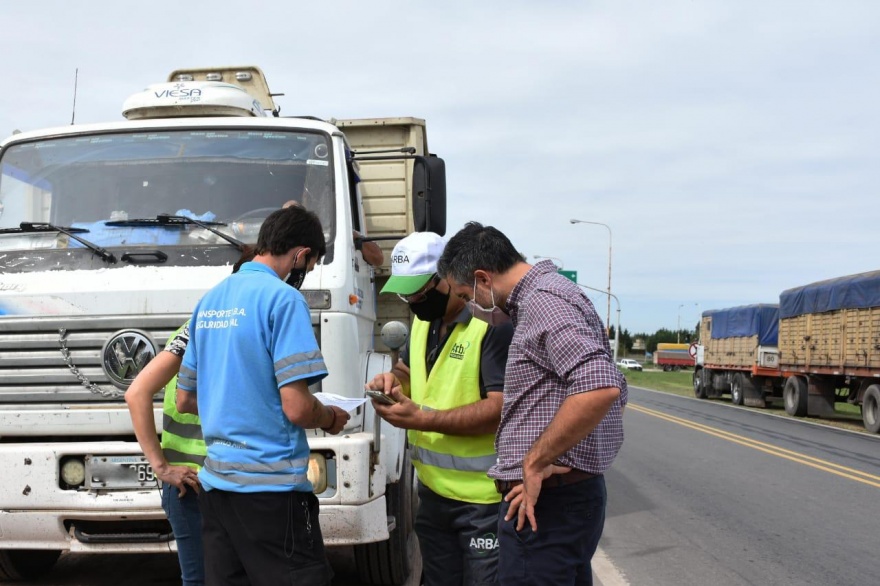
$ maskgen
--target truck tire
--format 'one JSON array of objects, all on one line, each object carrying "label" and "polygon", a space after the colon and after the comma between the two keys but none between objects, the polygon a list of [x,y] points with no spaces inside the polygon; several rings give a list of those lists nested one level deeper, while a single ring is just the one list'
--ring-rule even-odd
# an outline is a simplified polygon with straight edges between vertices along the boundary
[{"label": "truck tire", "polygon": [[866,430],[872,433],[876,433],[880,432],[880,385],[874,384],[868,387],[863,398],[862,407],[862,412],[863,422]]},{"label": "truck tire", "polygon": [[793,416],[802,417],[807,415],[808,403],[808,393],[807,382],[803,377],[795,376],[790,376],[786,381],[783,390],[784,405],[786,413]]},{"label": "truck tire", "polygon": [[744,404],[744,375],[741,373],[736,373],[733,377],[730,387],[731,400],[732,404],[740,406]]},{"label": "truck tire", "polygon": [[391,532],[387,541],[354,546],[355,562],[361,582],[368,585],[402,585],[407,579],[412,568],[410,556],[419,554],[414,529],[414,519],[417,506],[417,498],[414,492],[414,472],[407,448],[403,464],[403,472],[399,482],[386,485],[386,499],[387,515],[396,519],[395,527]]},{"label": "truck tire", "polygon": [[0,580],[6,581],[31,580],[48,573],[60,556],[61,552],[56,550],[0,550]]},{"label": "truck tire", "polygon": [[708,395],[705,388],[702,375],[702,368],[694,371],[693,380],[694,394],[696,398],[702,399],[706,399]]}]

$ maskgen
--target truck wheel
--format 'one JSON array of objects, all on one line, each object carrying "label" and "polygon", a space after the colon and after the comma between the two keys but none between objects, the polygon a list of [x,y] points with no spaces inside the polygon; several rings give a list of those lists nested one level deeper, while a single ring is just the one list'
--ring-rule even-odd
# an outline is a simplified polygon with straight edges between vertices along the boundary
[{"label": "truck wheel", "polygon": [[704,386],[702,378],[702,370],[696,370],[693,376],[693,380],[694,394],[696,398],[702,399],[706,399],[708,395]]},{"label": "truck wheel", "polygon": [[0,580],[28,580],[37,578],[47,573],[57,561],[62,552],[55,550],[0,550]]},{"label": "truck wheel", "polygon": [[784,405],[786,413],[793,416],[802,417],[807,415],[808,397],[808,392],[806,380],[802,377],[796,376],[790,376],[786,381],[783,390]]},{"label": "truck wheel", "polygon": [[736,373],[733,378],[730,389],[732,405],[743,405],[744,401],[744,388],[743,373]]},{"label": "truck wheel", "polygon": [[864,425],[867,431],[874,433],[880,432],[880,385],[875,384],[868,387],[863,398],[862,409],[862,413]]},{"label": "truck wheel", "polygon": [[414,472],[407,449],[403,464],[403,472],[399,482],[386,485],[386,495],[387,515],[395,518],[396,524],[387,541],[354,546],[355,560],[359,576],[363,584],[376,585],[401,585],[408,579],[411,568],[411,557],[418,554],[418,546],[413,528],[415,513],[417,509],[417,497],[414,492]]}]

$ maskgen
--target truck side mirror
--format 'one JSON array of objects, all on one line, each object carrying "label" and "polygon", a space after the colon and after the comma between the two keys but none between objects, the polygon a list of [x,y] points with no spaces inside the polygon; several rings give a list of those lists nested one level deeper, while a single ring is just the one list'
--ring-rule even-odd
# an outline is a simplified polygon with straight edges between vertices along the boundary
[{"label": "truck side mirror", "polygon": [[444,160],[432,154],[426,157],[418,156],[414,157],[413,177],[412,210],[415,231],[420,232],[430,231],[443,236],[446,230],[446,188],[445,165]]}]

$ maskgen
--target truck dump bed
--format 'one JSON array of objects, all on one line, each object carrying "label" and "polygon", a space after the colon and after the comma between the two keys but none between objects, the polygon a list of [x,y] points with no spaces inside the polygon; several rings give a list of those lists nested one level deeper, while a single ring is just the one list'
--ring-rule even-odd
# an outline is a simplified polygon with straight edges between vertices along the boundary
[{"label": "truck dump bed", "polygon": [[868,369],[880,370],[880,271],[873,271],[819,282],[786,290],[780,296],[779,348],[781,367],[796,369],[832,368],[837,370]]},{"label": "truck dump bed", "polygon": [[709,365],[720,365],[732,367],[751,368],[759,364],[758,347],[776,347],[778,342],[778,324],[779,306],[774,304],[757,304],[717,310],[705,311],[702,316],[701,329],[701,337],[705,349],[704,364]]},{"label": "truck dump bed", "polygon": [[[395,236],[402,238],[412,232],[414,227],[409,196],[412,190],[413,172],[412,159],[398,159],[375,161],[363,161],[359,163],[360,187],[365,212],[366,234],[373,236]],[[345,134],[353,151],[387,151],[409,147],[415,148],[415,155],[428,155],[425,120],[410,117],[338,120],[334,122]],[[379,336],[379,332],[385,323],[394,320],[409,324],[411,317],[408,307],[393,295],[379,295],[374,335],[376,349],[387,351]],[[374,267],[377,283],[377,290],[381,290],[390,275],[390,264],[391,252],[397,240],[384,240],[378,242],[385,254],[385,264],[380,267]]]}]

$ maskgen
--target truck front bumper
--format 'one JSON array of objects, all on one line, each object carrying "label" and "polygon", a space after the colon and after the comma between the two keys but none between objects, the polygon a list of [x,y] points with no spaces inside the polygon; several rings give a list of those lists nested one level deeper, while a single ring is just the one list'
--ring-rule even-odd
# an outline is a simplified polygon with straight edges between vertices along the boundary
[{"label": "truck front bumper", "polygon": [[[156,529],[166,518],[161,506],[158,485],[132,490],[76,490],[62,488],[59,481],[59,463],[62,457],[73,455],[141,455],[138,443],[120,441],[98,442],[77,442],[72,438],[70,443],[0,443],[0,468],[5,472],[0,477],[0,549],[52,549],[66,551],[103,553],[118,552],[164,552],[176,550],[174,540],[156,540]],[[355,545],[386,540],[389,535],[389,521],[384,494],[387,479],[383,466],[374,463],[371,451],[372,433],[354,433],[345,435],[309,438],[311,450],[325,455],[335,462],[328,484],[332,488],[319,495],[321,529],[327,545]],[[122,532],[134,534],[131,542],[109,543],[84,542],[77,537],[76,529],[85,525],[105,527],[111,532],[115,523],[125,527]],[[139,526],[144,526],[142,541],[137,540]]]}]

